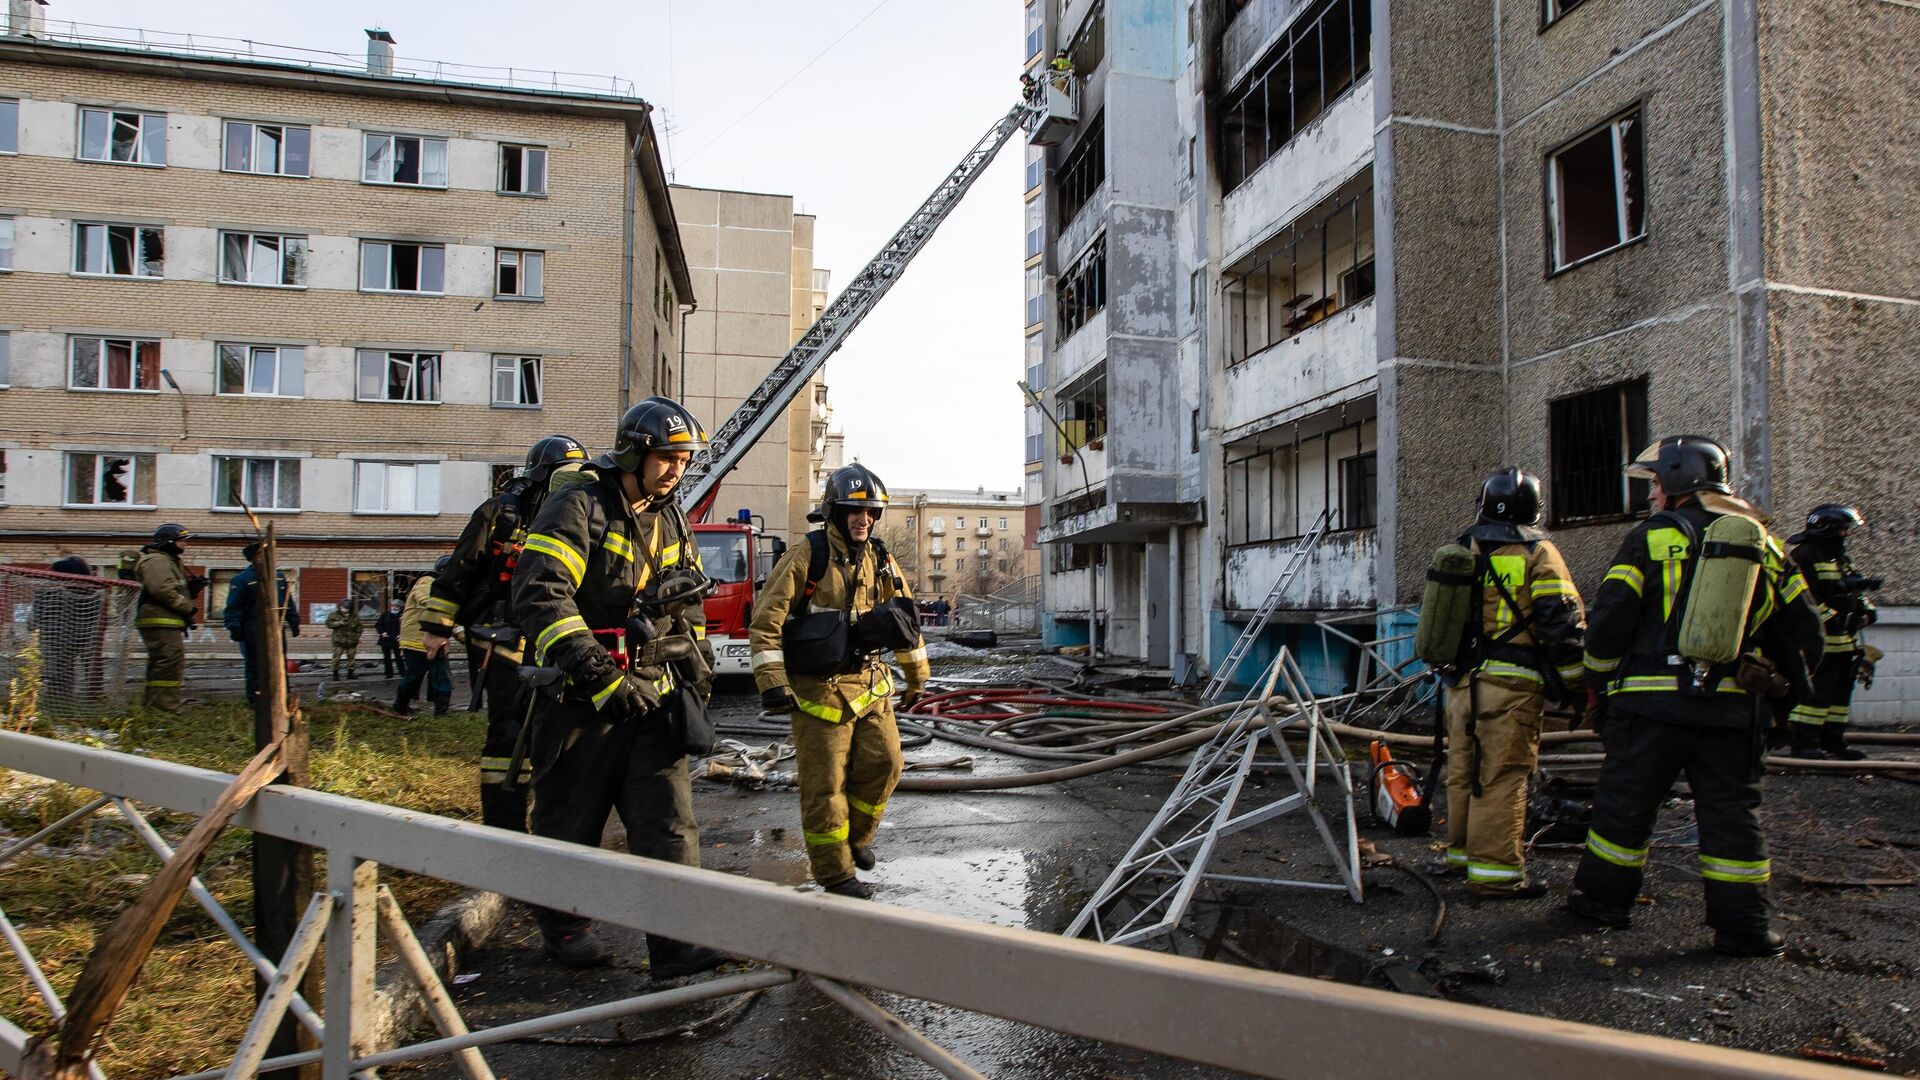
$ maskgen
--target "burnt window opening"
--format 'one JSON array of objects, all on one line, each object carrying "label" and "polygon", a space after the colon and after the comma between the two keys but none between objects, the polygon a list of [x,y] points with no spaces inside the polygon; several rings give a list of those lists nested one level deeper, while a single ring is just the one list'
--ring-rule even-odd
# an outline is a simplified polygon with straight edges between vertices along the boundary
[{"label": "burnt window opening", "polygon": [[1250,75],[1227,96],[1222,122],[1222,192],[1231,192],[1281,150],[1371,70],[1371,0],[1323,0],[1294,22],[1254,67]]},{"label": "burnt window opening", "polygon": [[1619,517],[1635,513],[1646,504],[1648,482],[1627,478],[1622,470],[1649,440],[1647,429],[1647,380],[1642,378],[1552,401],[1550,408],[1551,484],[1549,495],[1555,525]]},{"label": "burnt window opening", "polygon": [[1368,417],[1309,435],[1296,433],[1292,442],[1274,442],[1286,436],[1277,432],[1228,448],[1225,468],[1228,538],[1229,546],[1293,540],[1309,531],[1323,509],[1330,509],[1329,529],[1337,531],[1375,527],[1378,522],[1377,420]]},{"label": "burnt window opening", "polygon": [[1229,321],[1225,341],[1225,362],[1231,367],[1375,295],[1375,251],[1372,190],[1370,185],[1350,195],[1337,194],[1280,231],[1262,247],[1264,251],[1224,277],[1223,299]]},{"label": "burnt window opening", "polygon": [[1063,343],[1106,307],[1107,297],[1106,236],[1102,234],[1076,263],[1061,276],[1057,289],[1057,338]]},{"label": "burnt window opening", "polygon": [[1106,158],[1104,140],[1104,112],[1087,123],[1084,134],[1056,172],[1054,190],[1059,208],[1057,223],[1059,229],[1066,229],[1080,209],[1091,199],[1106,178]]},{"label": "burnt window opening", "polygon": [[1059,429],[1056,433],[1056,450],[1065,463],[1070,463],[1076,451],[1082,447],[1095,450],[1103,449],[1108,422],[1106,377],[1103,371],[1095,377],[1080,383],[1073,389],[1060,393],[1056,406]]},{"label": "burnt window opening", "polygon": [[1616,117],[1550,155],[1548,166],[1549,227],[1552,239],[1552,270],[1563,270],[1637,240],[1645,236],[1644,156],[1640,108],[1635,108]]}]

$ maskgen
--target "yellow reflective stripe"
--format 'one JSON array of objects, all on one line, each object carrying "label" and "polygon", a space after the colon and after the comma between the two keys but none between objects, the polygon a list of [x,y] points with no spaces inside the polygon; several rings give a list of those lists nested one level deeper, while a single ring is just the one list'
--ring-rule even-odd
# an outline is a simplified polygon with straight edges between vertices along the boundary
[{"label": "yellow reflective stripe", "polygon": [[704,640],[707,636],[707,628],[702,624],[698,624],[692,627],[692,635],[695,640]]},{"label": "yellow reflective stripe", "polygon": [[682,550],[682,544],[676,541],[662,549],[659,565],[664,568],[675,565],[680,561]]},{"label": "yellow reflective stripe", "polygon": [[546,534],[533,534],[528,537],[524,550],[548,555],[561,563],[568,571],[576,588],[584,576],[586,562],[584,557],[564,541]]},{"label": "yellow reflective stripe", "polygon": [[778,664],[784,665],[784,655],[782,650],[774,649],[753,653],[750,661],[751,667],[756,672],[767,665]]},{"label": "yellow reflective stripe", "polygon": [[847,802],[851,808],[873,818],[878,818],[884,813],[887,803],[871,804],[848,795]]},{"label": "yellow reflective stripe", "polygon": [[1480,669],[1482,674],[1515,678],[1537,682],[1542,681],[1539,673],[1533,669],[1525,666],[1498,661],[1486,661]]},{"label": "yellow reflective stripe", "polygon": [[670,669],[652,682],[654,687],[663,696],[674,688],[675,683]]},{"label": "yellow reflective stripe", "polygon": [[136,628],[183,628],[187,625],[184,619],[162,616],[153,616],[136,619]]},{"label": "yellow reflective stripe", "polygon": [[452,615],[458,615],[458,605],[452,601],[442,598],[429,596],[424,602],[425,610]]},{"label": "yellow reflective stripe", "polygon": [[842,721],[845,715],[841,709],[811,701],[795,696],[796,707],[802,712],[828,722],[837,723]]},{"label": "yellow reflective stripe", "polygon": [[1466,850],[1459,848],[1448,848],[1446,852],[1446,860],[1450,865],[1465,866],[1470,862]]},{"label": "yellow reflective stripe", "polygon": [[1829,717],[1829,708],[1819,707],[1804,704],[1794,706],[1789,715],[1789,721],[1805,724],[1820,725],[1826,723]]},{"label": "yellow reflective stripe", "polygon": [[621,685],[624,679],[624,675],[616,675],[612,681],[591,696],[592,704],[596,710],[601,709],[606,702]]},{"label": "yellow reflective stripe", "polygon": [[635,549],[630,539],[621,533],[610,531],[605,534],[603,542],[606,547],[615,554],[631,562],[635,557]]},{"label": "yellow reflective stripe", "polygon": [[1518,880],[1524,877],[1524,869],[1517,865],[1477,862],[1469,862],[1467,874],[1469,881],[1498,883]]},{"label": "yellow reflective stripe", "polygon": [[1571,683],[1576,681],[1582,676],[1583,666],[1580,662],[1573,662],[1556,668],[1564,682]]},{"label": "yellow reflective stripe", "polygon": [[[1630,676],[1621,680],[1609,689],[1609,693],[1636,692],[1677,692],[1678,686],[1677,679],[1673,676],[1657,676]],[[1731,677],[1722,679],[1716,689],[1717,694],[1746,694],[1746,691],[1735,684]]]},{"label": "yellow reflective stripe", "polygon": [[[1516,596],[1524,582],[1526,566],[1525,556],[1495,555],[1489,557],[1489,571],[1487,584],[1492,585],[1494,577],[1506,586],[1507,593]],[[1510,626],[1518,616],[1518,612],[1508,603],[1505,597],[1499,597],[1496,602],[1495,632],[1501,631]]]},{"label": "yellow reflective stripe", "polygon": [[584,619],[577,615],[563,618],[548,626],[538,635],[535,641],[536,663],[544,665],[548,651],[553,644],[562,638],[575,634],[588,633],[589,629]]},{"label": "yellow reflective stripe", "polygon": [[896,657],[901,663],[925,662],[927,658],[927,648],[923,645],[908,651],[896,651]]},{"label": "yellow reflective stripe", "polygon": [[1576,594],[1574,586],[1569,582],[1559,579],[1542,579],[1530,584],[1530,592],[1533,598],[1538,599],[1549,596]]},{"label": "yellow reflective stripe", "polygon": [[1676,602],[1689,550],[1688,536],[1683,532],[1672,528],[1655,528],[1647,533],[1648,550],[1650,559],[1661,564],[1663,589],[1663,618],[1670,619]]},{"label": "yellow reflective stripe", "polygon": [[1610,673],[1617,669],[1622,658],[1603,659],[1596,657],[1590,653],[1585,653],[1583,657],[1583,664],[1585,668],[1600,674]]},{"label": "yellow reflective stripe", "polygon": [[876,701],[891,695],[892,689],[890,678],[883,678],[880,682],[850,702],[850,706],[857,715]]},{"label": "yellow reflective stripe", "polygon": [[1590,829],[1587,835],[1586,846],[1587,850],[1602,859],[1627,868],[1639,868],[1645,864],[1647,856],[1647,848],[1631,848],[1608,840]]},{"label": "yellow reflective stripe", "polygon": [[1787,575],[1788,579],[1786,583],[1780,590],[1783,601],[1790,602],[1796,599],[1808,590],[1808,586],[1803,576],[1797,573]]},{"label": "yellow reflective stripe", "polygon": [[182,680],[146,680],[144,685],[155,687],[179,687],[183,685]]},{"label": "yellow reflective stripe", "polygon": [[1760,884],[1770,880],[1770,859],[1747,861],[1721,859],[1703,854],[1699,856],[1702,869],[1702,876],[1711,880],[1740,884]]},{"label": "yellow reflective stripe", "polygon": [[1632,589],[1637,596],[1643,594],[1644,588],[1644,575],[1640,569],[1630,564],[1616,564],[1610,568],[1603,581],[1603,585],[1608,581],[1618,581]]},{"label": "yellow reflective stripe", "polygon": [[849,827],[848,823],[843,823],[836,828],[827,832],[819,833],[803,830],[804,837],[807,844],[811,846],[831,845],[845,842],[849,834]]}]

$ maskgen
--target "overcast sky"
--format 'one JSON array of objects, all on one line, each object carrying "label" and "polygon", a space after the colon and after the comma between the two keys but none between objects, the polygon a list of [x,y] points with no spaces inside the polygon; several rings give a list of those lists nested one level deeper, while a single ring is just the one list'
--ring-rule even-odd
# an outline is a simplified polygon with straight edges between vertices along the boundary
[{"label": "overcast sky", "polygon": [[[384,26],[397,38],[399,57],[623,76],[660,109],[668,129],[676,182],[793,195],[798,210],[818,215],[816,263],[832,272],[836,293],[1016,98],[1023,26],[1018,0],[333,0],[185,0],[52,0],[48,19],[205,34],[363,54],[365,27]],[[1015,138],[896,287],[827,366],[830,394],[847,448],[894,487],[1019,488],[1024,430],[1016,381],[1022,374],[1022,149]],[[815,62],[751,116],[744,113],[811,60]]]}]

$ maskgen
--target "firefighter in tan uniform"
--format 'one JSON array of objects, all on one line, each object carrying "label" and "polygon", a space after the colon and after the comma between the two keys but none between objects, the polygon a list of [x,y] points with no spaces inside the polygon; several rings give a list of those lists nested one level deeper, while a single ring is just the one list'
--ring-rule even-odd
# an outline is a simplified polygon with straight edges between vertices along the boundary
[{"label": "firefighter in tan uniform", "polygon": [[1559,551],[1536,526],[1542,513],[1539,480],[1515,467],[1492,474],[1482,485],[1478,521],[1460,541],[1474,554],[1480,593],[1480,618],[1468,636],[1469,655],[1447,697],[1448,743],[1448,866],[1464,868],[1473,893],[1491,899],[1523,899],[1543,896],[1547,886],[1527,877],[1523,848],[1528,779],[1537,764],[1543,712],[1546,701],[1569,702],[1581,679],[1584,618],[1581,600]]},{"label": "firefighter in tan uniform", "polygon": [[152,542],[142,547],[133,571],[141,587],[136,614],[136,626],[148,654],[143,700],[145,707],[171,712],[180,710],[185,661],[184,642],[195,612],[195,598],[206,580],[187,573],[181,561],[181,542],[191,536],[183,526],[169,523],[156,528]]},{"label": "firefighter in tan uniform", "polygon": [[820,510],[809,516],[826,524],[792,549],[773,570],[754,607],[750,632],[753,671],[765,708],[791,712],[803,829],[813,876],[828,892],[868,900],[872,893],[855,872],[876,865],[872,847],[877,827],[904,765],[892,704],[893,682],[883,655],[891,651],[906,676],[902,706],[909,708],[920,697],[930,672],[911,596],[884,544],[871,534],[887,504],[886,486],[869,470],[857,463],[838,470],[829,478]]}]

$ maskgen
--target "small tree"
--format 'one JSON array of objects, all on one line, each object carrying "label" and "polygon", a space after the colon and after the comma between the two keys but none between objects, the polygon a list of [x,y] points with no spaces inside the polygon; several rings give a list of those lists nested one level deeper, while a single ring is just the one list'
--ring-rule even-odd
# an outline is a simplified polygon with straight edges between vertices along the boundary
[{"label": "small tree", "polygon": [[902,573],[911,583],[917,580],[920,570],[920,553],[917,534],[905,524],[903,519],[897,516],[890,515],[883,518],[874,531],[874,535],[886,546]]}]

